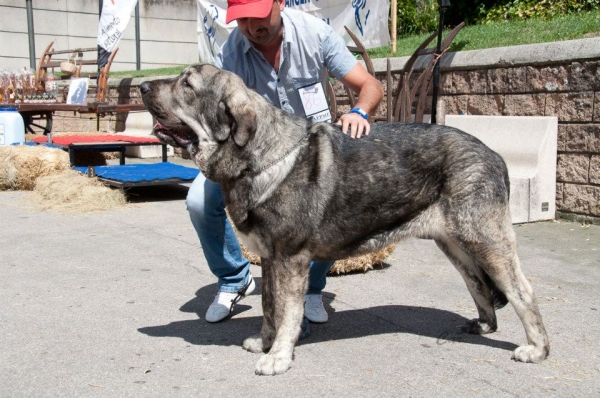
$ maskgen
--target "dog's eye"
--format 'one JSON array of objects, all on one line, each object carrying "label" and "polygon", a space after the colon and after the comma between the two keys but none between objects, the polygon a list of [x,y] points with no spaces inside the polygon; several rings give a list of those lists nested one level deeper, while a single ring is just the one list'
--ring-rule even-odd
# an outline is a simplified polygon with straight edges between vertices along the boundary
[{"label": "dog's eye", "polygon": [[192,87],[191,86],[188,81],[189,80],[184,80],[183,83],[184,86],[188,88]]}]

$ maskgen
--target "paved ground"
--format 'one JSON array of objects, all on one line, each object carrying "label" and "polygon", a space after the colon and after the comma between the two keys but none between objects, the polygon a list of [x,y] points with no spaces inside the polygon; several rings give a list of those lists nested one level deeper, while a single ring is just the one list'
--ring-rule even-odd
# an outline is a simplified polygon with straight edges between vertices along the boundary
[{"label": "paved ground", "polygon": [[[278,377],[254,376],[254,365],[259,356],[246,352],[239,346],[244,338],[259,331],[261,320],[260,295],[252,295],[237,306],[234,319],[212,326],[203,320],[204,311],[211,302],[216,288],[184,208],[185,186],[131,190],[132,203],[124,209],[101,213],[69,214],[35,211],[23,192],[0,192],[0,216],[2,232],[0,271],[0,396],[109,397],[221,396],[226,395],[311,397],[318,396],[600,396],[599,292],[600,282],[600,227],[561,222],[516,226],[524,271],[534,285],[551,341],[551,358],[539,365],[516,363],[510,360],[511,351],[526,338],[518,319],[510,305],[499,311],[499,332],[484,337],[462,334],[458,327],[477,313],[459,274],[430,241],[412,239],[399,244],[385,266],[367,273],[329,278],[325,297],[331,320],[325,325],[313,325],[311,336],[298,345],[292,370]],[[260,267],[251,267],[260,287]]]}]

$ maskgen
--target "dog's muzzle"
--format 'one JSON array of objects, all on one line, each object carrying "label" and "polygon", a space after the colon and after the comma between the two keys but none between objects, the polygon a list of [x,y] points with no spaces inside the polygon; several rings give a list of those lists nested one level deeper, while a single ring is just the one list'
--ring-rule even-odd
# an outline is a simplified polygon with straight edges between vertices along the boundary
[{"label": "dog's muzzle", "polygon": [[198,143],[198,136],[187,126],[168,127],[157,121],[153,127],[153,132],[156,137],[163,142],[176,147],[183,147],[185,148]]}]

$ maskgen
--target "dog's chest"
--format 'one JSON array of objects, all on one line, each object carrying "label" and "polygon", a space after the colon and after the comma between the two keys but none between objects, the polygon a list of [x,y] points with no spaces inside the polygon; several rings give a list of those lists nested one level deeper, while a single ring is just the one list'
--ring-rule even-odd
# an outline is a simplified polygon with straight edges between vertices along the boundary
[{"label": "dog's chest", "polygon": [[260,233],[259,229],[256,228],[256,220],[253,216],[252,212],[249,212],[247,208],[241,208],[234,205],[228,206],[230,219],[237,228],[236,235],[241,242],[252,252],[260,256],[261,257],[268,258],[270,253],[266,244]]},{"label": "dog's chest", "polygon": [[269,258],[269,252],[266,247],[266,246],[262,240],[256,233],[250,232],[247,234],[238,231],[238,237],[249,250],[254,253],[264,258]]}]

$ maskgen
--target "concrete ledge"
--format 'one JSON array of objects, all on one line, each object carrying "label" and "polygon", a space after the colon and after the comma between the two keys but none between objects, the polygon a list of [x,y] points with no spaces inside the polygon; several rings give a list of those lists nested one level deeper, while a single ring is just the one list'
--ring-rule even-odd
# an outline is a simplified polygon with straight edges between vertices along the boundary
[{"label": "concrete ledge", "polygon": [[447,115],[445,119],[446,125],[455,127],[476,137],[503,157],[507,165],[510,179],[510,202],[511,214],[513,223],[530,222],[553,219],[555,215],[557,141],[558,125],[558,119],[554,117],[484,116]]},{"label": "concrete ledge", "polygon": [[[534,44],[455,52],[448,52],[442,59],[440,66],[441,70],[453,70],[486,69],[500,67],[511,67],[527,65],[541,65],[582,60],[600,59],[600,37]],[[392,71],[401,71],[409,58],[405,57],[391,58]],[[372,60],[376,72],[385,74],[387,58],[378,58]],[[415,64],[415,69],[421,69],[429,63],[430,56],[420,58]]]}]

